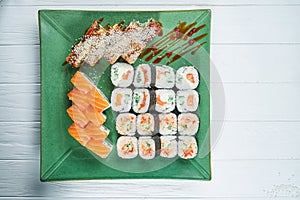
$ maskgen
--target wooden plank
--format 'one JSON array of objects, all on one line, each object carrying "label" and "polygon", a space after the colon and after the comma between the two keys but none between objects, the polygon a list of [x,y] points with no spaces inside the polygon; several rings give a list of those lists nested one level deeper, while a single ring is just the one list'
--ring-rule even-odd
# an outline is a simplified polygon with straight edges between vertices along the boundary
[{"label": "wooden plank", "polygon": [[[298,74],[300,74],[300,70],[299,66],[300,60],[299,54],[300,50],[300,45],[270,45],[263,44],[259,45],[212,45],[211,50],[211,58],[212,64],[217,70],[221,78],[223,83],[276,83],[299,82],[300,80]],[[221,82],[211,73],[211,82]]]},{"label": "wooden plank", "polygon": [[224,122],[222,131],[220,132],[216,131],[219,122],[213,121],[211,125],[211,131],[212,159],[215,160],[258,160],[256,159],[263,160],[294,159],[300,159],[300,153],[298,145],[300,142],[300,136],[299,132],[300,128],[300,122]]},{"label": "wooden plank", "polygon": [[[221,6],[217,7],[212,7],[212,29],[211,40],[213,44],[252,43],[300,43],[300,39],[298,36],[300,33],[300,26],[298,26],[298,20],[300,16],[300,6],[227,6]],[[38,9],[49,9],[48,6],[37,6],[33,7],[18,7],[18,15],[15,15],[16,7],[0,7],[0,24],[1,28],[0,37],[0,45],[9,44],[39,44],[38,35],[38,22],[37,13]],[[51,9],[73,9],[104,10],[116,9],[116,6],[81,6],[70,6],[66,7],[56,6],[51,7]],[[137,6],[124,6],[122,10],[131,9],[149,9],[149,7]],[[156,9],[178,9],[178,7],[160,6]],[[197,8],[207,8],[202,6],[185,7],[181,5],[180,9]]]},{"label": "wooden plank", "polygon": [[40,136],[40,122],[34,123],[30,123],[0,123],[1,130],[3,130],[0,136],[0,160],[8,159],[9,160],[27,160],[25,159],[34,160],[39,160]]},{"label": "wooden plank", "polygon": [[[300,52],[300,45],[265,45],[267,44],[255,45],[244,44],[242,45],[212,45],[211,50],[212,69],[216,68],[217,71],[212,70],[211,81],[213,83],[220,83],[221,81],[224,83],[277,83],[300,82],[300,69],[298,66],[300,62],[300,58],[297,53]],[[12,46],[0,46],[0,66],[2,66],[2,72],[0,75],[0,84],[13,83],[40,83],[39,47],[38,45]],[[215,72],[219,73],[221,80],[217,78]]]},{"label": "wooden plank", "polygon": [[40,47],[36,45],[30,45],[22,46],[14,45],[12,46],[0,46],[0,66],[2,66],[2,72],[0,75],[0,84],[13,83],[40,83],[40,68],[39,51]]},{"label": "wooden plank", "polygon": [[[298,145],[300,142],[300,137],[299,133],[300,127],[300,122],[224,122],[221,132],[218,131],[219,122],[212,120],[211,127],[212,160],[264,160],[276,160],[283,159],[300,160],[300,153],[298,150]],[[3,132],[0,136],[0,160],[10,159],[15,160],[39,160],[40,130],[40,123],[0,123],[0,128]]]},{"label": "wooden plank", "polygon": [[[19,5],[28,6],[50,6],[57,5],[61,6],[80,5],[86,5],[113,4],[117,5],[130,4],[136,5],[137,4],[147,5],[160,4],[170,4],[170,2],[166,0],[154,0],[150,2],[145,1],[141,0],[133,0],[129,2],[125,2],[120,0],[116,0],[112,2],[108,2],[104,0],[89,0],[84,2],[84,4],[79,0],[73,0],[72,2],[64,0],[65,1],[40,0],[34,1],[36,0],[28,0],[24,1],[20,0],[8,0],[1,3],[5,6],[21,6]],[[243,0],[242,2],[238,0],[199,0],[201,1],[195,0],[173,0],[171,4],[187,5],[191,4],[212,5],[219,5],[224,6],[231,5],[229,6],[240,5],[248,5],[246,6],[253,5],[298,5],[300,1],[294,0],[267,0],[263,1],[255,0]]]},{"label": "wooden plank", "polygon": [[274,161],[270,160],[254,161],[213,161],[213,180],[208,182],[177,180],[109,180],[87,181],[51,182],[46,184],[39,181],[39,160],[34,161],[0,161],[0,169],[1,175],[0,190],[1,196],[11,196],[36,197],[36,196],[57,198],[62,197],[103,197],[123,197],[127,198],[132,197],[138,198],[159,197],[179,198],[198,197],[258,197],[263,198],[279,196],[280,197],[299,197],[300,184],[299,173],[300,161],[296,160]]},{"label": "wooden plank", "polygon": [[17,122],[20,121],[27,122],[40,121],[40,86],[35,84],[27,85],[9,85],[3,84],[5,85],[0,85],[0,121],[10,122],[11,121]]},{"label": "wooden plank", "polygon": [[[211,197],[206,197],[208,198],[202,197],[189,197],[189,200],[200,200],[198,199],[205,200],[216,200],[220,199],[233,200],[240,200],[238,199],[247,200],[264,200],[267,198],[265,197],[215,197],[217,198]],[[53,200],[53,198],[51,197],[0,197],[0,200]],[[104,199],[113,200],[126,199],[135,200],[135,199],[139,200],[142,198],[140,197],[124,197],[120,198],[116,197],[84,197],[84,200],[95,200]],[[154,197],[150,196],[148,197],[144,197],[141,199],[149,199],[162,200],[175,199],[175,200],[179,199],[180,200],[184,198],[182,197]],[[71,200],[69,199],[76,200],[82,200],[82,197],[61,197],[58,199],[63,200]],[[276,196],[276,200],[284,200],[289,199],[293,199],[295,198],[284,197],[280,197]],[[270,197],[268,197],[268,199],[273,199]]]},{"label": "wooden plank", "polygon": [[[211,86],[212,102],[219,106],[218,110],[225,107],[225,120],[234,121],[300,121],[300,93],[299,89],[300,83],[285,83],[283,84],[212,84]],[[40,115],[39,111],[40,107],[40,90],[39,85],[32,84],[24,85],[13,85],[2,85],[0,87],[0,113],[5,113],[5,115],[0,115],[0,122],[17,122],[21,121],[26,122],[40,121]],[[220,110],[213,111],[214,106],[212,104],[212,120],[224,120],[224,113],[220,112]],[[225,93],[225,100],[222,96],[222,92]]]}]

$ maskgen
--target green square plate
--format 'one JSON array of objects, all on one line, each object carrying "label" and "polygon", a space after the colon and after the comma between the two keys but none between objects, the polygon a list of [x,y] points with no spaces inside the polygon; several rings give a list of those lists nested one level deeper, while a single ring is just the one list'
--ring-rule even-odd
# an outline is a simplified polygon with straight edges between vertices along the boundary
[{"label": "green square plate", "polygon": [[[210,163],[210,147],[209,138],[210,114],[209,75],[210,62],[209,58],[210,42],[210,10],[164,11],[70,11],[40,10],[39,17],[41,56],[41,176],[41,181],[64,180],[110,179],[149,178],[180,179],[187,179],[210,180],[211,176]],[[93,21],[104,17],[102,24],[114,24],[124,20],[126,25],[133,20],[144,22],[151,18],[162,23],[164,35],[173,30],[180,22],[195,23],[195,28],[204,25],[201,29],[193,35],[194,39],[202,34],[206,35],[193,45],[203,44],[196,52],[183,54],[178,60],[168,65],[176,69],[185,65],[195,65],[200,73],[200,84],[196,89],[200,95],[199,109],[197,111],[200,118],[200,127],[196,137],[198,142],[198,155],[194,159],[186,160],[177,158],[171,159],[165,159],[158,157],[152,160],[143,160],[138,157],[134,159],[124,160],[117,157],[115,145],[117,138],[117,133],[115,129],[115,114],[110,108],[103,113],[108,116],[105,124],[111,131],[109,138],[114,145],[114,149],[107,159],[101,159],[94,155],[82,146],[69,135],[67,129],[73,123],[65,111],[71,104],[66,95],[73,87],[69,80],[77,70],[69,66],[62,67],[62,64],[69,53],[72,45],[84,34],[86,29],[90,27]],[[88,74],[94,72],[99,74],[98,86],[109,99],[113,87],[109,79],[110,71],[110,65],[105,59],[101,59],[99,63],[94,68],[85,66],[81,68]],[[140,63],[151,63],[155,58],[146,62],[144,58],[137,60],[134,66]],[[148,44],[149,46],[164,36],[157,37]],[[166,64],[169,57],[165,57],[159,64]]]}]

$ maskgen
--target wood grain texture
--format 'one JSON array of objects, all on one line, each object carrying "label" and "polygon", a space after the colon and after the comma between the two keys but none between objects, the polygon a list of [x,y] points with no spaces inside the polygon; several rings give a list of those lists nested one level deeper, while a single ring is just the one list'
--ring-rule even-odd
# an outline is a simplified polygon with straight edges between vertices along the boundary
[{"label": "wood grain texture", "polygon": [[[298,134],[300,127],[300,122],[224,122],[222,132],[218,132],[217,126],[220,121],[212,121],[211,126],[211,135],[217,139],[212,140],[212,161],[227,160],[289,160],[300,160],[300,153],[298,149],[298,145],[300,142],[300,134]],[[32,123],[34,122],[26,123],[17,122],[15,123],[0,123],[0,129],[2,130],[2,134],[0,134],[0,160],[39,160],[40,128],[40,122]],[[69,133],[61,133],[65,135]]]},{"label": "wood grain texture", "polygon": [[136,198],[159,197],[175,197],[180,198],[195,197],[199,196],[204,197],[271,197],[275,195],[289,197],[297,197],[300,188],[296,185],[300,182],[298,178],[299,174],[300,161],[296,160],[266,161],[267,160],[257,161],[213,161],[213,168],[214,173],[212,181],[207,182],[176,180],[109,180],[66,182],[59,182],[41,183],[38,178],[39,176],[39,161],[25,161],[0,161],[0,170],[2,177],[6,182],[0,182],[1,196],[20,196],[29,197],[40,196],[42,197],[51,195],[52,198],[67,197],[129,197],[133,196]]},{"label": "wood grain texture", "polygon": [[[214,68],[216,68],[222,80],[217,79],[214,73],[211,76],[211,83],[253,83],[260,84],[300,82],[300,67],[299,69],[300,58],[298,55],[300,51],[300,45],[283,45],[277,44],[269,45],[265,44],[255,45],[248,44],[232,45],[212,45],[211,50],[211,60]],[[5,84],[9,83],[22,84],[40,83],[39,47],[38,45],[27,45],[23,46],[17,45],[11,46],[0,46],[0,66],[3,66],[0,76],[0,84]]]},{"label": "wood grain texture", "polygon": [[[144,1],[140,0],[130,1],[130,5],[122,6],[125,2],[118,0],[108,2],[103,0],[74,1],[40,0],[0,0],[0,66],[2,71],[0,75],[0,200],[7,199],[73,199],[182,199],[188,197],[192,199],[243,199],[247,200],[272,198],[281,199],[300,199],[300,155],[298,145],[300,141],[300,92],[299,64],[300,40],[299,36],[300,2],[296,0],[209,0],[172,0],[172,6],[168,6],[169,1],[165,0]],[[164,180],[140,180],[78,181],[43,183],[39,181],[40,88],[39,73],[39,48],[37,10],[42,9],[85,9],[89,10],[134,9],[154,9],[191,9],[208,8],[212,9],[212,39],[211,58],[222,80],[220,81],[214,72],[211,76],[212,84],[212,94],[216,93],[217,102],[222,105],[223,100],[218,98],[218,89],[224,85],[226,114],[225,121],[222,121],[222,115],[215,113],[211,126],[213,146],[212,159],[212,182]],[[217,131],[222,127],[221,132]]]},{"label": "wood grain texture", "polygon": [[[225,107],[226,113],[225,120],[230,121],[300,121],[300,91],[299,89],[300,83],[290,83],[288,84],[223,84],[225,95]],[[16,84],[2,84],[0,87],[0,113],[5,113],[5,115],[0,115],[0,122],[15,122],[19,121],[26,122],[34,122],[40,120],[40,86],[37,84],[30,84],[24,85]],[[222,113],[215,113],[213,120],[223,120]],[[211,91],[218,89],[219,85],[217,84],[211,84]],[[218,99],[222,105],[223,99]]]},{"label": "wood grain texture", "polygon": [[[300,43],[300,40],[298,36],[300,33],[300,28],[298,25],[298,20],[300,16],[300,6],[251,6],[247,7],[243,6],[221,6],[212,8],[212,25],[211,40],[212,44],[222,44],[227,43],[231,44],[248,43]],[[42,9],[43,7],[34,7],[26,6],[18,10],[18,15],[10,15],[10,13],[14,13],[16,8],[12,7],[0,7],[0,24],[1,28],[0,37],[0,45],[21,44],[39,44],[38,37],[38,9]],[[117,9],[113,6],[104,7],[98,6],[68,6],[67,9],[78,9],[99,10],[104,9],[106,10]],[[180,9],[197,8],[206,8],[208,7],[196,6],[190,7],[180,7]],[[137,7],[129,6],[123,9],[142,9],[142,7]],[[156,9],[168,9],[173,7],[167,6],[161,6]],[[50,9],[59,9],[59,6],[55,6]],[[173,9],[178,9],[178,7],[174,7]],[[288,28],[293,26],[293,29]]]},{"label": "wood grain texture", "polygon": [[[21,0],[6,0],[1,3],[5,6],[50,6],[57,5],[61,6],[84,5],[107,5],[105,4],[112,5],[110,4],[119,5],[127,4],[129,3],[133,5],[137,4],[138,5],[169,4],[171,3],[167,0],[153,0],[148,2],[141,0],[136,0],[128,2],[125,2],[121,0],[116,0],[112,2],[108,2],[104,0],[90,0],[83,2],[79,0],[67,1],[63,1],[41,0],[25,0],[27,1]],[[256,0],[245,0],[241,1],[237,0],[184,0],[173,0],[171,4],[180,5],[186,5],[195,4],[204,5],[208,5],[215,6],[213,5],[228,6],[232,6],[243,5],[247,6],[256,5],[296,5],[300,4],[298,0],[266,0],[262,1]]]}]

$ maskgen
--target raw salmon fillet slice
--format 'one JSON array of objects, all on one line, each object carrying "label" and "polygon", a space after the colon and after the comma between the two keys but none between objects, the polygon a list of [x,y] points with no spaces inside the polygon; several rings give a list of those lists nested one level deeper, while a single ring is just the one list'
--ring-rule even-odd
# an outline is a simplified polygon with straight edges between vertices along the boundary
[{"label": "raw salmon fillet slice", "polygon": [[89,121],[79,108],[75,105],[73,104],[72,106],[67,109],[67,112],[71,118],[76,124],[82,128],[83,128],[87,125]]},{"label": "raw salmon fillet slice", "polygon": [[87,94],[87,97],[89,104],[93,106],[98,112],[101,112],[105,110],[110,107],[110,105],[108,101],[104,95],[102,94],[101,93],[98,89],[94,88]]},{"label": "raw salmon fillet slice", "polygon": [[69,127],[69,129],[68,130],[71,136],[75,138],[80,143],[85,146],[89,140],[93,139],[99,141],[104,141],[104,140],[109,134],[109,130],[102,126],[101,127],[97,127],[90,123],[84,128],[82,128],[74,123]]},{"label": "raw salmon fillet slice", "polygon": [[81,134],[81,132],[85,129],[82,129],[74,123],[68,128],[68,130],[69,134],[81,144],[81,145],[85,146],[88,142],[90,140],[90,136],[89,136],[85,134]]},{"label": "raw salmon fillet slice", "polygon": [[76,89],[74,89],[68,93],[69,100],[70,100],[82,111],[84,111],[89,105],[89,103],[88,103],[86,94],[85,94],[79,90],[75,88]]},{"label": "raw salmon fillet slice", "polygon": [[106,128],[103,126],[98,127],[93,124],[94,123],[89,123],[85,128],[84,130],[86,134],[90,136],[92,138],[96,140],[100,140],[104,139],[108,136],[110,131]]},{"label": "raw salmon fillet slice", "polygon": [[106,158],[108,156],[112,149],[112,145],[109,142],[105,141],[103,143],[93,139],[92,139],[86,144],[86,148],[87,148],[102,158]]},{"label": "raw salmon fillet slice", "polygon": [[106,116],[101,112],[99,112],[92,107],[94,106],[88,105],[86,108],[86,109],[84,113],[88,120],[89,120],[96,126],[101,126],[106,120]]},{"label": "raw salmon fillet slice", "polygon": [[85,93],[85,94],[92,90],[95,86],[94,85],[84,74],[78,71],[77,71],[73,77],[72,76],[71,82],[75,87]]}]

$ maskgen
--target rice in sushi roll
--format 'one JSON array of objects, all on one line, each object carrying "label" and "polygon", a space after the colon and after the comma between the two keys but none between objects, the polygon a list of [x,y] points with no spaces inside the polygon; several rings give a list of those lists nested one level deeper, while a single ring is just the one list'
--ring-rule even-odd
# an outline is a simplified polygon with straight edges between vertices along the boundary
[{"label": "rice in sushi roll", "polygon": [[135,89],[133,93],[133,101],[132,103],[133,111],[137,113],[144,113],[148,111],[150,102],[150,95],[149,90],[145,89]]},{"label": "rice in sushi roll", "polygon": [[131,109],[132,97],[132,90],[128,88],[116,88],[112,91],[111,100],[111,104],[112,110],[119,112],[127,112]]},{"label": "rice in sushi roll", "polygon": [[172,158],[176,156],[177,154],[177,143],[176,136],[161,136],[160,139],[161,143],[160,156],[163,157],[168,158]]},{"label": "rice in sushi roll", "polygon": [[117,152],[118,156],[124,159],[128,159],[135,158],[138,154],[138,148],[137,139],[136,137],[122,136],[118,138],[117,143]]},{"label": "rice in sushi roll", "polygon": [[199,94],[194,90],[179,90],[178,92],[177,90],[177,95],[176,102],[177,108],[179,112],[193,112],[197,110],[199,102]]},{"label": "rice in sushi roll", "polygon": [[153,135],[155,126],[154,118],[152,114],[148,113],[143,113],[145,114],[139,114],[137,117],[137,132],[141,135]]},{"label": "rice in sushi roll", "polygon": [[175,108],[175,93],[173,90],[159,89],[160,90],[156,90],[156,100],[155,109],[158,113],[159,112],[165,113],[173,111]]},{"label": "rice in sushi roll", "polygon": [[160,88],[173,88],[175,84],[175,74],[174,69],[168,66],[162,65],[164,66],[156,66],[156,72],[155,87]]},{"label": "rice in sushi roll", "polygon": [[120,135],[131,136],[135,135],[136,127],[136,115],[135,115],[131,113],[122,113],[118,115],[116,119],[116,129]]},{"label": "rice in sushi roll", "polygon": [[138,141],[139,154],[142,159],[147,159],[145,160],[153,159],[155,156],[156,147],[155,146],[155,140],[150,137],[140,137]]},{"label": "rice in sushi roll", "polygon": [[178,131],[180,135],[194,135],[197,133],[199,126],[199,119],[196,114],[190,113],[180,113],[178,117]]},{"label": "rice in sushi roll", "polygon": [[169,113],[167,114],[159,114],[159,133],[163,135],[175,135],[177,130],[177,118],[175,114],[173,113]]},{"label": "rice in sushi roll", "polygon": [[178,139],[178,156],[181,158],[185,159],[189,159],[193,158],[197,155],[198,149],[197,143],[195,137],[191,136],[179,136]]},{"label": "rice in sushi roll", "polygon": [[144,87],[145,88],[150,86],[151,82],[151,67],[147,64],[142,64],[138,66],[137,67],[135,71],[134,82],[133,81],[134,86],[140,88],[140,87]]},{"label": "rice in sushi roll", "polygon": [[117,87],[127,87],[131,85],[133,80],[134,74],[134,70],[132,66],[126,63],[115,63],[111,68],[111,80],[114,86],[115,85]]},{"label": "rice in sushi roll", "polygon": [[194,89],[198,86],[199,82],[199,77],[198,72],[195,67],[191,66],[185,66],[187,67],[182,67],[177,70],[176,75],[176,87],[181,90],[186,89]]}]

